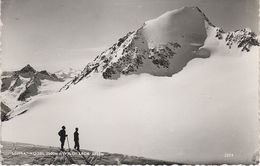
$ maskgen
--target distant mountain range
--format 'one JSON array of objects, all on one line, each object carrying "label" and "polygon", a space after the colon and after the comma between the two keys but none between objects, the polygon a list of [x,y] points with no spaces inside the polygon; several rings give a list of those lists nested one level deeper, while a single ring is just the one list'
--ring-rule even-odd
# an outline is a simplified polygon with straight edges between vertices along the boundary
[{"label": "distant mountain range", "polygon": [[1,118],[3,120],[8,120],[8,113],[10,114],[11,110],[29,101],[33,97],[44,94],[50,94],[58,90],[66,80],[70,79],[74,76],[76,76],[78,71],[71,68],[68,70],[60,71],[53,73],[48,72],[45,70],[40,71],[36,71],[33,67],[28,64],[20,70],[16,71],[4,71],[1,77],[2,81],[1,90],[1,95],[2,99],[1,106],[2,111]]},{"label": "distant mountain range", "polygon": [[81,70],[77,70],[72,68],[66,68],[68,69],[63,69],[55,72],[54,74],[55,74],[60,78],[65,80],[67,79],[71,79],[75,77],[80,74]]}]

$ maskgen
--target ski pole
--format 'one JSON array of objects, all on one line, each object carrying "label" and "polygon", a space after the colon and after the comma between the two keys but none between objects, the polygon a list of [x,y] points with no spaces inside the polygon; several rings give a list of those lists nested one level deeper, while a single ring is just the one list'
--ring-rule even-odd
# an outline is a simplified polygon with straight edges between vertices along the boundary
[{"label": "ski pole", "polygon": [[69,140],[68,141],[68,137],[67,135],[67,141],[69,150],[70,152]]}]

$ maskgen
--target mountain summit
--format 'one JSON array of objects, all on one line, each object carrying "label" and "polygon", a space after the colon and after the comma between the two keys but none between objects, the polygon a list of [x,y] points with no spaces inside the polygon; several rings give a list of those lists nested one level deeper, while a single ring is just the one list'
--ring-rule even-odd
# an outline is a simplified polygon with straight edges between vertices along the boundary
[{"label": "mountain summit", "polygon": [[28,64],[29,65],[27,65],[17,72],[23,73],[30,72],[35,73],[36,71],[32,66]]},{"label": "mountain summit", "polygon": [[89,63],[81,73],[65,85],[62,89],[68,89],[71,85],[75,85],[84,78],[89,77],[94,73],[100,73],[104,79],[116,79],[123,75],[146,73],[156,76],[170,76],[182,70],[187,64],[191,60],[195,58],[206,58],[210,56],[210,50],[205,48],[205,43],[210,41],[214,43],[224,43],[225,47],[231,49],[231,46],[234,45],[242,50],[250,51],[250,47],[253,45],[259,45],[256,35],[248,29],[238,30],[234,32],[225,33],[222,29],[213,25],[202,11],[197,7],[183,7],[183,8],[167,12],[159,17],[152,20],[146,21],[142,27],[135,31],[127,33],[124,37],[120,38],[115,44],[95,58],[95,61]]}]

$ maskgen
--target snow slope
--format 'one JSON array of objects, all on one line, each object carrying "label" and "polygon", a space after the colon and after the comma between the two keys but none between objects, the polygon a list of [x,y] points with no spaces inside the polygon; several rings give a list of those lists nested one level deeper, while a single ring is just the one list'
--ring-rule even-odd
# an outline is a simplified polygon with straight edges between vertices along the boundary
[{"label": "snow slope", "polygon": [[[79,127],[81,147],[101,151],[119,152],[179,162],[186,161],[196,161],[201,162],[214,161],[225,161],[224,154],[228,152],[233,153],[235,156],[227,161],[238,161],[249,162],[257,142],[257,59],[256,54],[252,50],[251,54],[226,56],[217,54],[207,59],[198,59],[191,61],[184,70],[173,77],[155,77],[146,74],[123,77],[116,81],[110,80],[101,80],[97,77],[82,82],[70,90],[33,101],[29,112],[3,124],[3,140],[26,142],[47,145],[55,145],[59,143],[57,132],[62,125],[66,125],[71,141],[74,127]],[[47,131],[45,126],[49,126]],[[207,157],[207,161],[203,159]]]},{"label": "snow slope", "polygon": [[[246,36],[243,32],[240,40],[226,39],[229,33],[222,32],[219,28],[212,26],[198,9],[189,8],[189,12],[197,18],[202,18],[205,31],[198,36],[193,34],[181,46],[180,51],[180,55],[191,56],[195,55],[209,57],[204,59],[200,58],[189,59],[185,68],[171,76],[163,73],[170,71],[161,67],[149,66],[157,73],[141,72],[147,70],[147,63],[152,60],[146,59],[141,67],[133,61],[138,54],[131,54],[130,62],[122,64],[119,56],[123,57],[123,46],[134,42],[134,47],[129,47],[130,53],[133,49],[143,53],[149,45],[158,44],[154,39],[161,42],[166,39],[162,37],[159,41],[156,36],[149,36],[152,40],[143,40],[146,36],[138,31],[127,34],[119,46],[117,44],[101,54],[94,62],[90,64],[81,72],[81,76],[75,78],[68,87],[74,87],[49,96],[36,97],[17,111],[29,110],[26,114],[20,115],[9,121],[3,123],[3,140],[23,142],[46,145],[59,145],[59,139],[57,133],[62,125],[66,126],[70,141],[73,141],[72,135],[75,127],[79,127],[80,143],[82,148],[98,151],[104,151],[121,153],[183,163],[250,163],[257,144],[257,127],[258,123],[257,118],[258,105],[257,82],[258,48],[252,47],[249,52],[240,50],[246,47],[245,42]],[[104,79],[104,74],[109,66],[114,69],[115,63],[120,64],[118,69],[114,74],[116,79]],[[135,64],[135,71],[131,75],[123,73],[122,69],[131,64]],[[170,12],[165,15],[179,14],[182,11],[188,9],[184,8],[179,11]],[[234,42],[230,49],[226,44],[230,41]],[[226,158],[224,154],[233,154],[232,158]],[[152,25],[154,21],[149,21],[145,25]],[[112,57],[107,64],[104,59]],[[237,48],[242,41],[243,47]],[[139,40],[134,40],[136,33]],[[167,44],[162,44],[165,51]],[[190,49],[185,53],[185,47]],[[164,14],[161,18],[165,19]],[[155,76],[157,74],[162,77]]]}]

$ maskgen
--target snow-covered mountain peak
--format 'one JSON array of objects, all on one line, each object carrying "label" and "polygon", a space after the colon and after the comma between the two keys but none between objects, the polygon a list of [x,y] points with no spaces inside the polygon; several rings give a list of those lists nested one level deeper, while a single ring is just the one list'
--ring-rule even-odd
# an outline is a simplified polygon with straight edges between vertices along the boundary
[{"label": "snow-covered mountain peak", "polygon": [[[184,7],[176,10],[170,11],[154,19],[145,22],[138,30],[128,33],[109,48],[96,57],[94,61],[90,62],[79,75],[65,85],[62,89],[67,89],[71,86],[76,84],[82,80],[82,79],[91,77],[94,73],[101,76],[105,79],[117,79],[122,75],[146,73],[156,76],[170,76],[182,70],[186,66],[188,62],[195,58],[206,58],[210,56],[211,52],[215,49],[230,49],[233,44],[238,51],[241,46],[240,51],[250,51],[251,46],[260,45],[255,34],[247,29],[226,33],[220,28],[213,25],[202,11],[197,7]],[[216,47],[221,46],[221,48]]]},{"label": "snow-covered mountain peak", "polygon": [[21,72],[31,72],[35,73],[37,71],[30,65],[28,64],[20,70],[18,71]]},{"label": "snow-covered mountain peak", "polygon": [[183,18],[184,20],[186,15],[187,16],[189,17],[185,19],[187,19],[191,19],[190,15],[194,15],[198,16],[207,21],[211,24],[209,20],[206,16],[201,10],[199,7],[195,6],[192,6],[188,7],[184,7],[177,9],[168,11],[156,18],[151,20],[146,21],[145,24],[147,24],[155,22],[161,20],[159,21],[168,22],[173,21],[174,18],[179,16]]},{"label": "snow-covered mountain peak", "polygon": [[200,9],[196,7],[182,7],[184,8],[173,10],[174,11],[169,11],[162,15],[152,20],[147,21],[144,25],[143,30],[144,28],[144,34],[147,40],[150,45],[166,44],[170,41],[172,42],[178,40],[178,42],[191,42],[196,43],[205,41],[206,36],[206,32],[204,22],[207,21],[212,25],[208,20],[206,16],[202,13]]}]

